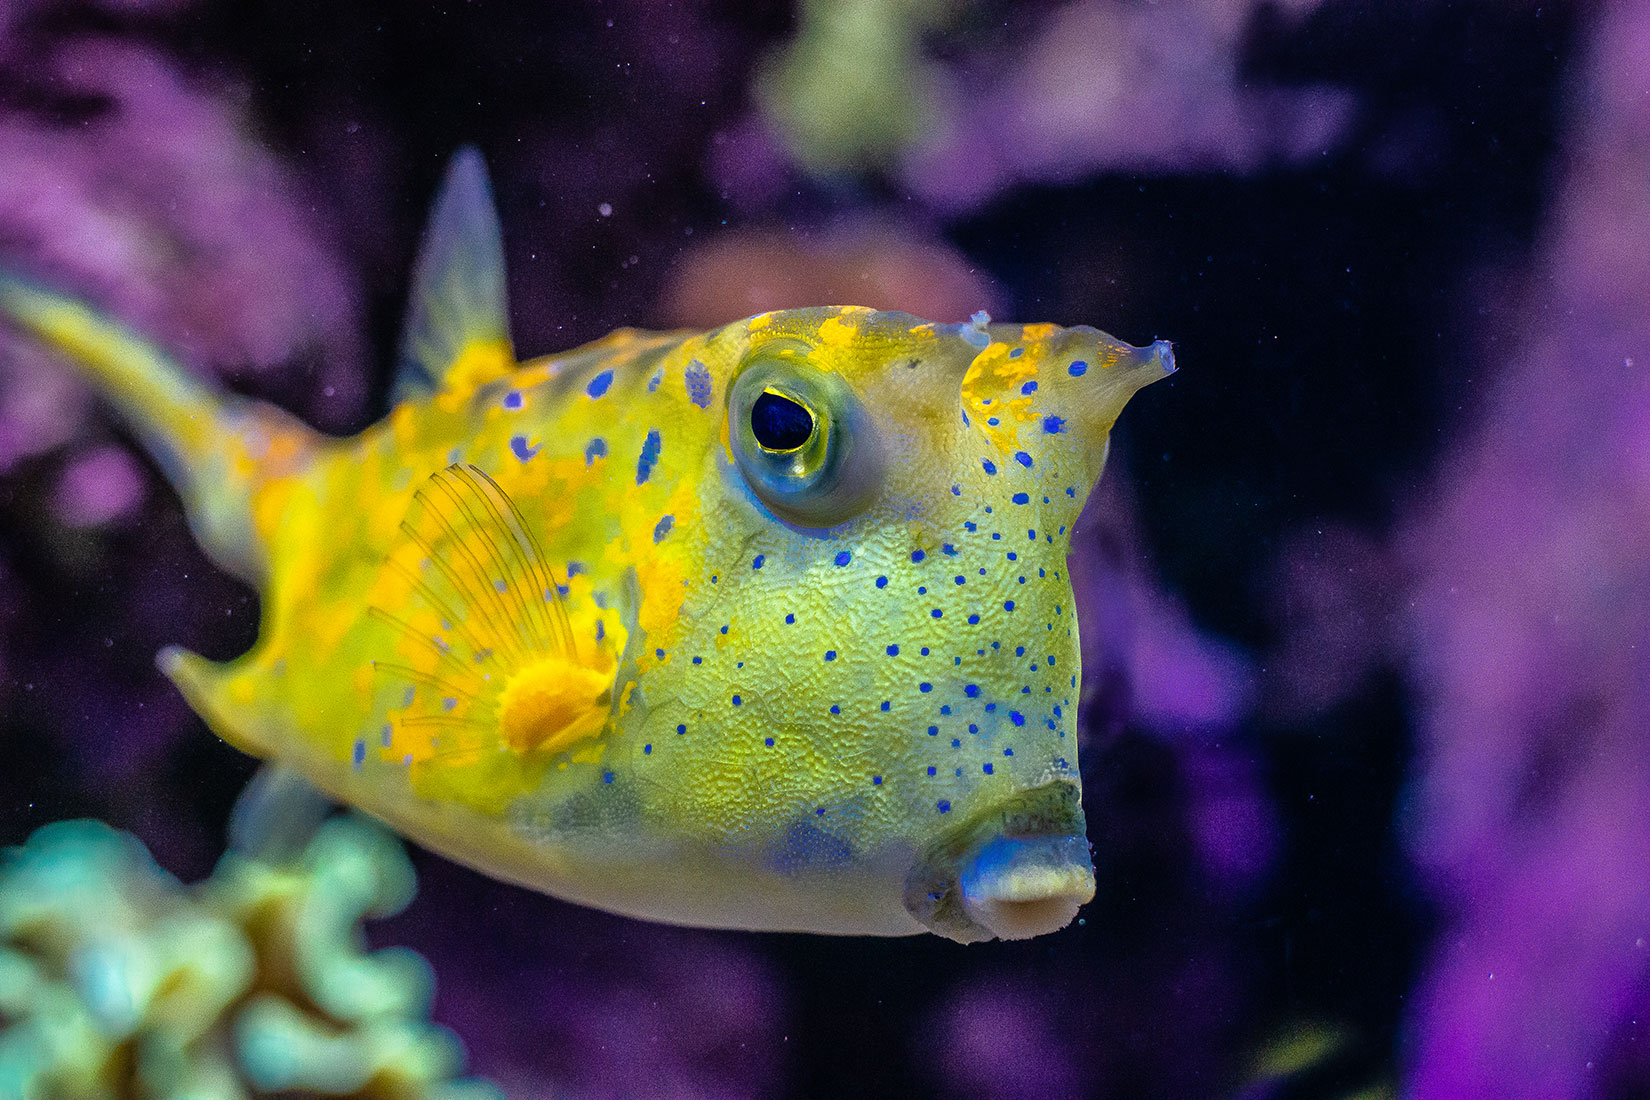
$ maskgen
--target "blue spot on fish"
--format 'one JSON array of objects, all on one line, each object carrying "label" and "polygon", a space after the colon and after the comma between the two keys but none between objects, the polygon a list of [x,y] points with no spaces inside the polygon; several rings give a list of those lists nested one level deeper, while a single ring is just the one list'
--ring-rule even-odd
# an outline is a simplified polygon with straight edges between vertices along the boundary
[{"label": "blue spot on fish", "polygon": [[604,439],[598,437],[590,440],[584,452],[587,466],[591,465],[595,458],[607,455],[608,451],[607,445]]},{"label": "blue spot on fish", "polygon": [[711,377],[707,369],[699,360],[693,360],[686,372],[685,381],[690,400],[696,405],[702,408],[709,407],[712,395]]},{"label": "blue spot on fish", "polygon": [[673,527],[674,519],[673,515],[667,514],[660,519],[656,525],[653,534],[653,539],[655,543],[661,542],[669,533]]},{"label": "blue spot on fish", "polygon": [[836,566],[840,567],[848,565],[852,558],[851,552],[845,550],[837,553],[834,560]]},{"label": "blue spot on fish", "polygon": [[523,399],[522,394],[518,391],[512,390],[506,394],[502,403],[504,408],[509,409],[520,409],[523,404]]},{"label": "blue spot on fish", "polygon": [[1081,377],[1086,373],[1088,366],[1086,362],[1081,360],[1072,362],[1068,368],[1068,373],[1074,377]]},{"label": "blue spot on fish", "polygon": [[609,369],[600,372],[591,379],[587,386],[587,393],[592,398],[600,398],[608,391],[613,379],[613,371]]},{"label": "blue spot on fish", "polygon": [[643,484],[648,480],[657,461],[661,447],[660,432],[656,429],[650,429],[638,458],[636,484]]},{"label": "blue spot on fish", "polygon": [[982,461],[982,465],[985,473],[989,475],[993,475],[997,473],[997,468],[991,460],[987,459]]},{"label": "blue spot on fish", "polygon": [[1033,465],[1033,460],[1031,455],[1024,451],[1018,451],[1015,456],[1016,461],[1026,468],[1031,468]]},{"label": "blue spot on fish", "polygon": [[1050,415],[1044,418],[1043,423],[1043,428],[1046,434],[1059,434],[1064,430],[1065,422],[1060,416]]},{"label": "blue spot on fish", "polygon": [[1029,503],[1029,495],[1023,492],[1013,494],[1012,502],[1016,504],[1024,505]]},{"label": "blue spot on fish", "polygon": [[1021,389],[1021,394],[1028,395],[1037,392],[1038,384],[1035,380],[1025,382]]},{"label": "blue spot on fish", "polygon": [[509,444],[513,453],[520,461],[526,462],[539,452],[539,446],[529,447],[525,436],[518,435],[511,437]]}]

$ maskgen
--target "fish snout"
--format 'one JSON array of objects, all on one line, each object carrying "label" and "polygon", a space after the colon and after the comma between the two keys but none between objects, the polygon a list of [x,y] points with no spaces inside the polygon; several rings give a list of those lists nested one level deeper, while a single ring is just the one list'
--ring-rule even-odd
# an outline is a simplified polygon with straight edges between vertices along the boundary
[{"label": "fish snout", "polygon": [[905,903],[908,912],[931,931],[960,943],[1029,938],[1065,927],[1095,894],[1095,880],[1076,783],[1060,780],[1018,794],[995,805],[934,842],[913,867],[906,880]]}]

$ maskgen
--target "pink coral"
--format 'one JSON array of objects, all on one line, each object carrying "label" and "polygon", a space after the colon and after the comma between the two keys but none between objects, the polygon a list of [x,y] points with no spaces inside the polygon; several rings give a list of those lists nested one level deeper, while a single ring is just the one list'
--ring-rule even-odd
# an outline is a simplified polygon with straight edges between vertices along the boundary
[{"label": "pink coral", "polygon": [[811,237],[777,228],[728,231],[697,247],[676,264],[661,312],[668,324],[704,328],[768,310],[833,303],[903,311],[935,320],[962,320],[977,311],[997,309],[1002,296],[993,283],[950,246],[913,228],[856,220]]}]

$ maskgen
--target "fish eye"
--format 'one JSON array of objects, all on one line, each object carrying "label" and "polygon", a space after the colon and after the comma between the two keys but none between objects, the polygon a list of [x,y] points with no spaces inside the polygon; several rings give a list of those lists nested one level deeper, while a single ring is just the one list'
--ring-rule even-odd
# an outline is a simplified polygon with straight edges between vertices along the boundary
[{"label": "fish eye", "polygon": [[783,520],[805,527],[827,527],[840,523],[862,510],[880,487],[882,467],[874,423],[843,376],[811,366],[796,353],[782,357],[770,351],[753,355],[741,369],[729,392],[729,436],[739,471],[760,500]]},{"label": "fish eye", "polygon": [[776,454],[799,450],[814,436],[816,421],[812,411],[796,400],[767,388],[758,396],[751,409],[750,418],[752,434],[762,449]]}]

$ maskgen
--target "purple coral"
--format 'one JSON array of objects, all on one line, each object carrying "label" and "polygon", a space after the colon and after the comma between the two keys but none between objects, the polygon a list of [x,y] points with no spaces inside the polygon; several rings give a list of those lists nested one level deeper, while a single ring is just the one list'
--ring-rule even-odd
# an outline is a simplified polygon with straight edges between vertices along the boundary
[{"label": "purple coral", "polygon": [[16,109],[0,113],[0,157],[8,167],[0,179],[0,262],[76,289],[194,366],[227,373],[307,363],[320,365],[311,412],[333,423],[345,423],[365,401],[352,277],[322,240],[297,180],[249,136],[242,113],[218,90],[184,77],[158,53],[117,39],[82,38],[40,45],[47,61],[21,65],[12,77],[37,84],[43,96],[107,102],[84,124],[66,126],[43,112]]},{"label": "purple coral", "polygon": [[1571,110],[1578,125],[1567,152],[1566,177],[1511,337],[1517,348],[1484,409],[1480,427],[1448,461],[1436,503],[1411,530],[1407,547],[1415,568],[1418,636],[1410,670],[1423,699],[1421,766],[1411,847],[1445,900],[1445,922],[1413,1017],[1411,1084],[1418,1096],[1561,1098],[1606,1095],[1614,1042],[1636,1035],[1634,1022],[1650,1003],[1650,694],[1650,554],[1650,249],[1650,107],[1641,75],[1650,70],[1650,13],[1642,5],[1603,6],[1589,36],[1587,74]]},{"label": "purple coral", "polygon": [[[1321,153],[1339,143],[1354,116],[1351,93],[1326,83],[1302,88],[1258,87],[1239,73],[1242,39],[1260,3],[1140,5],[1110,0],[1085,0],[1061,7],[991,61],[985,77],[972,73],[957,80],[937,131],[912,149],[903,166],[903,178],[930,202],[947,209],[972,208],[1024,180],[1077,180],[1101,169],[1164,172],[1221,170],[1246,173],[1273,162],[1296,162]],[[1317,5],[1314,0],[1288,6],[1298,18]]]}]

